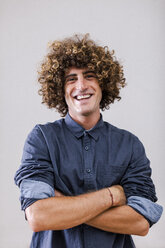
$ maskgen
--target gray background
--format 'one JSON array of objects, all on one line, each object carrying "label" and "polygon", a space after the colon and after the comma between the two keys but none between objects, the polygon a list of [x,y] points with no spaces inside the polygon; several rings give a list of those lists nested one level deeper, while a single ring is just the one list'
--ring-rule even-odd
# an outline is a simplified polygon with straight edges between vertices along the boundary
[{"label": "gray background", "polygon": [[[61,117],[53,110],[49,110],[44,106],[40,104],[41,99],[37,94],[38,87],[37,82],[37,69],[41,60],[46,53],[47,42],[76,33],[90,33],[92,38],[98,41],[102,45],[108,45],[111,49],[115,49],[117,58],[123,63],[128,86],[122,92],[122,100],[112,105],[110,110],[104,112],[104,119],[119,127],[129,130],[138,136],[144,144],[148,156],[152,162],[153,176],[160,204],[165,205],[164,189],[165,185],[164,153],[165,149],[164,141],[165,137],[164,126],[164,95],[165,65],[164,61],[165,47],[164,23],[165,1],[161,0],[70,0],[27,0],[0,0],[0,7],[0,109],[1,113],[0,130],[0,157],[1,161],[0,172],[0,194],[1,198],[0,211],[0,248],[28,248],[32,233],[20,210],[19,197],[19,191],[14,184],[13,177],[20,163],[23,145],[26,137],[35,124],[55,120]],[[147,237],[134,237],[137,248],[165,248],[165,237],[164,226],[165,216],[164,214],[158,224],[152,227]]]}]

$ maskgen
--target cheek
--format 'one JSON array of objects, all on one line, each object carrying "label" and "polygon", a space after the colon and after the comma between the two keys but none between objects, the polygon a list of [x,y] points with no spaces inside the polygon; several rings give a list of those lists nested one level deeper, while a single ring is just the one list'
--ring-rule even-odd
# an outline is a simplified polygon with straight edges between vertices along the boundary
[{"label": "cheek", "polygon": [[68,86],[64,88],[65,99],[66,98],[67,98],[69,94],[69,87]]},{"label": "cheek", "polygon": [[71,96],[72,89],[70,87],[66,87],[64,90],[65,98],[66,103],[71,100],[72,97]]},{"label": "cheek", "polygon": [[68,105],[68,95],[67,91],[65,91],[65,95],[64,96],[66,104]]},{"label": "cheek", "polygon": [[102,91],[100,87],[99,88],[98,90],[99,94],[98,92],[99,98],[100,102],[102,98]]}]

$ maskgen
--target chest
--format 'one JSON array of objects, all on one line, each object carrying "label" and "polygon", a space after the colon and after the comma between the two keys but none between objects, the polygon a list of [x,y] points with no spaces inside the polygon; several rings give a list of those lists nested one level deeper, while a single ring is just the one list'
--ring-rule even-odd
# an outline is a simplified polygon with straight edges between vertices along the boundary
[{"label": "chest", "polygon": [[96,190],[116,184],[120,184],[120,181],[124,174],[126,170],[129,163],[129,151],[122,145],[112,141],[110,137],[106,136],[100,137],[97,139],[92,138],[89,134],[78,139],[72,136],[66,139],[56,141],[55,148],[52,155],[52,162],[54,169],[55,182],[55,186],[59,189],[67,188],[69,192],[73,195],[75,195],[91,191]]}]

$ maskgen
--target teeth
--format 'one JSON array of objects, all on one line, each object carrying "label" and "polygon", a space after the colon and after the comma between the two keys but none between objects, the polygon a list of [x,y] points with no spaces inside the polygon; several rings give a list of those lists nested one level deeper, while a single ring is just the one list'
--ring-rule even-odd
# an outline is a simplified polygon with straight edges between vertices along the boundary
[{"label": "teeth", "polygon": [[77,98],[78,100],[86,98],[89,98],[90,96],[90,94],[86,95],[78,95]]}]

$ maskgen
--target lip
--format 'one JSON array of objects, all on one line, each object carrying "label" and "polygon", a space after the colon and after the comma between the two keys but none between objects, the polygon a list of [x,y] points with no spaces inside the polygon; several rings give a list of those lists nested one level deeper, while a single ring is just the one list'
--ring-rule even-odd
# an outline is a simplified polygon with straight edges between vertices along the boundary
[{"label": "lip", "polygon": [[[93,95],[94,94],[79,94],[75,96],[74,95],[74,100],[75,98],[76,102],[80,102],[78,103],[83,102],[81,103],[89,101]],[[86,97],[83,96],[88,96]],[[77,98],[78,97],[80,98]]]},{"label": "lip", "polygon": [[75,98],[75,99],[79,101],[83,100],[87,99],[85,100],[92,98],[90,97],[94,94],[85,93],[87,94],[79,94],[73,97]]},{"label": "lip", "polygon": [[75,91],[72,93],[72,97],[83,96],[88,95],[92,95],[95,93],[92,91]]}]

